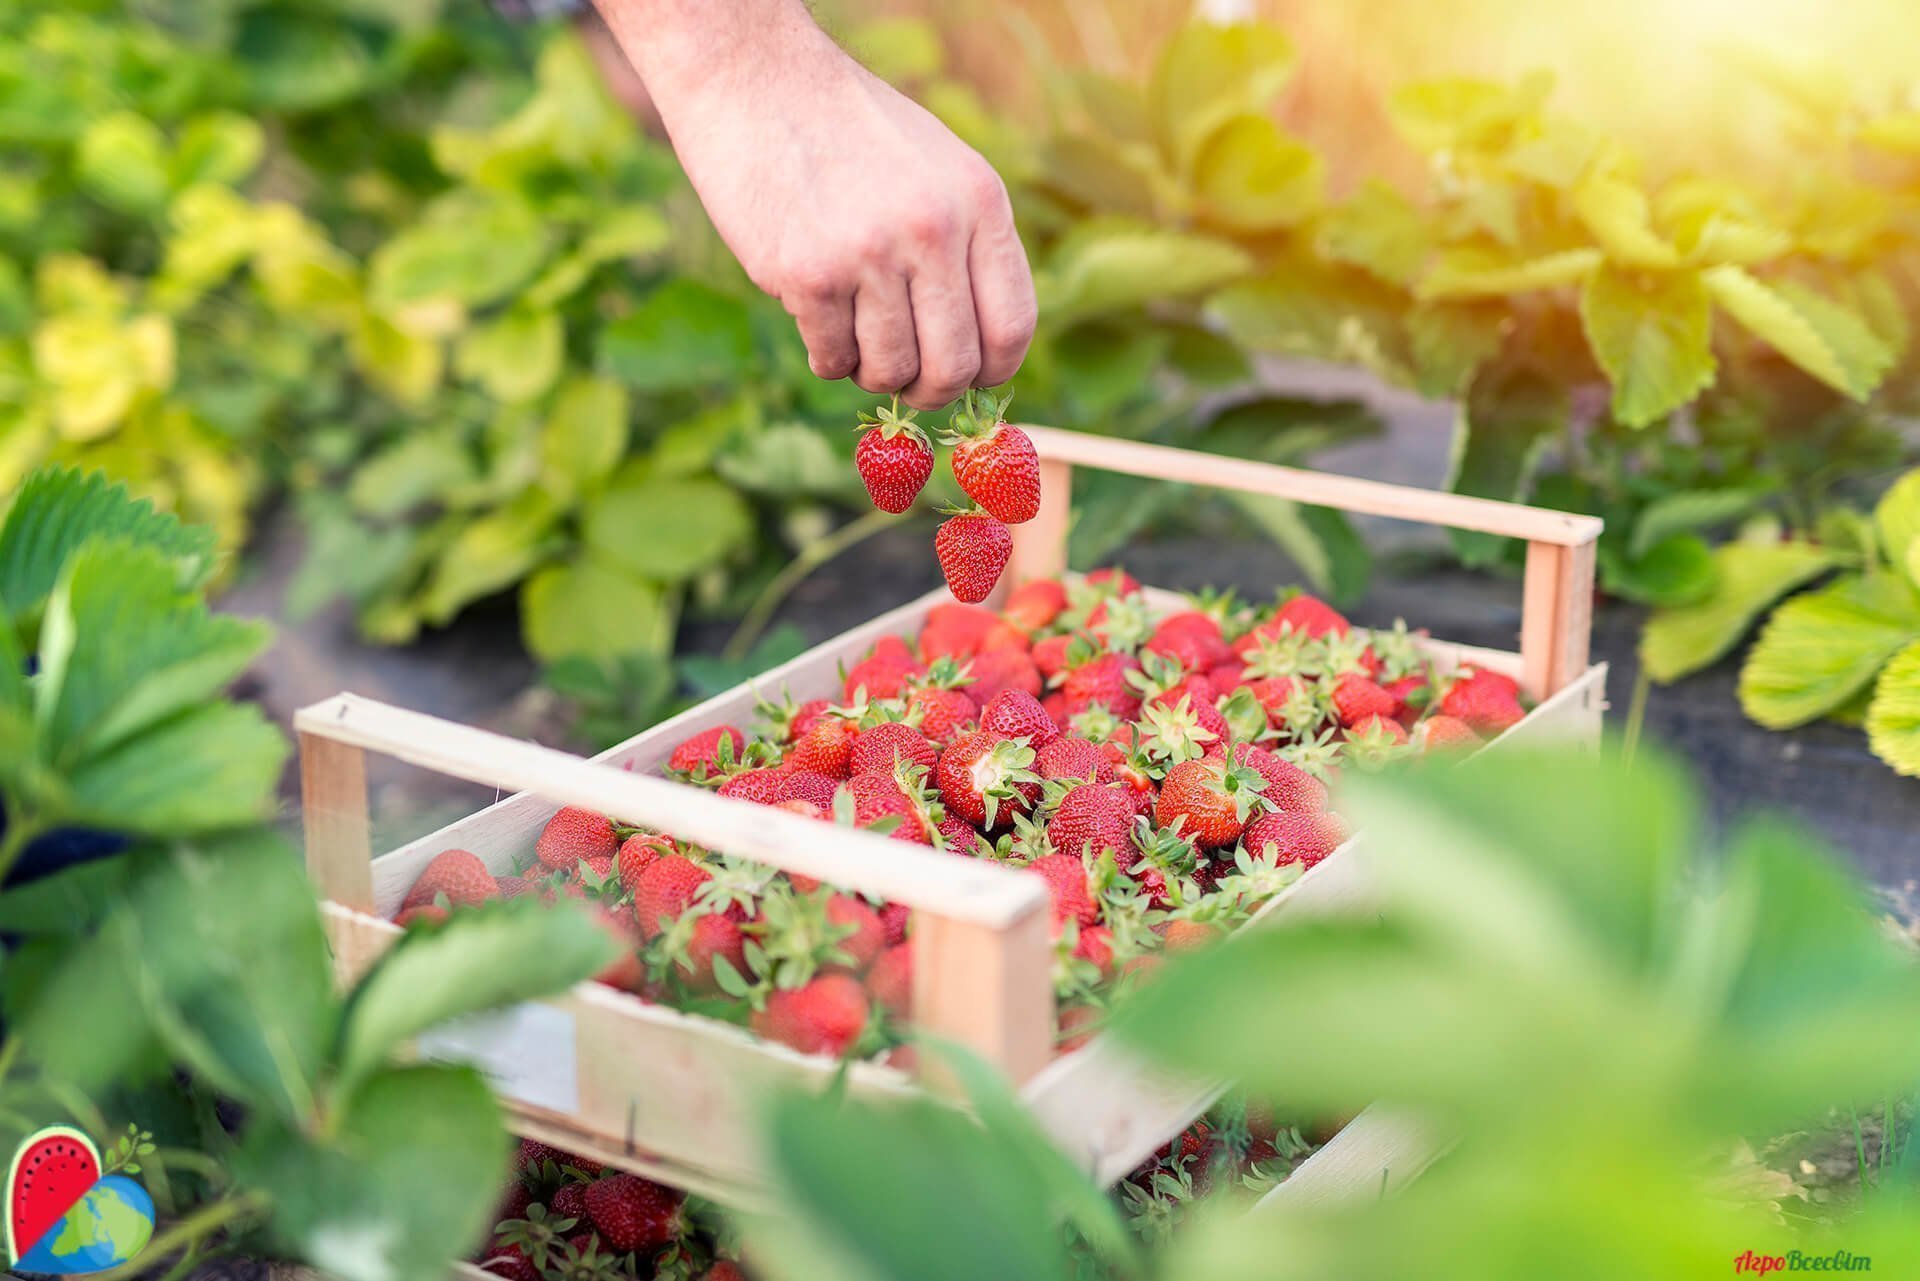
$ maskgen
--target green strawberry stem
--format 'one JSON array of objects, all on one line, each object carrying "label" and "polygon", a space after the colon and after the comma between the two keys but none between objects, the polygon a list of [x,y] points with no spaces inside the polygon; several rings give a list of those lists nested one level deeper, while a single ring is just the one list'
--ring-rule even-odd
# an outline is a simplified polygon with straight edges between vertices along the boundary
[{"label": "green strawberry stem", "polygon": [[740,661],[747,657],[779,606],[806,577],[841,554],[893,524],[897,518],[888,512],[875,510],[864,514],[822,538],[803,547],[792,560],[762,588],[745,613],[722,652],[726,661]]}]

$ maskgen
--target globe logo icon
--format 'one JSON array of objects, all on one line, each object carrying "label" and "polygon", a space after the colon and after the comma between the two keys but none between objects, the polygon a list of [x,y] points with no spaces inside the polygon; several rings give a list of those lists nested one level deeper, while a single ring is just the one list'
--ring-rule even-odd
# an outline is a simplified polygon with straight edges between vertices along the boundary
[{"label": "globe logo icon", "polygon": [[106,1270],[134,1259],[153,1237],[155,1211],[151,1197],[139,1183],[121,1173],[103,1174],[99,1152],[88,1136],[68,1126],[49,1126],[28,1137],[15,1154],[8,1170],[6,1244],[13,1271],[57,1275],[82,1275]]}]

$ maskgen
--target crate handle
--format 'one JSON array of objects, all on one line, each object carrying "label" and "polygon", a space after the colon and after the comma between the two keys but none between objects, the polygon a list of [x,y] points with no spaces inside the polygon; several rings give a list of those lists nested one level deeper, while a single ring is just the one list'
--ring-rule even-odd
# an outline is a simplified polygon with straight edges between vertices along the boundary
[{"label": "crate handle", "polygon": [[1520,645],[1524,689],[1536,700],[1545,700],[1582,674],[1587,668],[1596,543],[1603,525],[1599,518],[1521,505],[1059,429],[1026,426],[1039,455],[1042,490],[1041,509],[1032,520],[1012,528],[1014,547],[1007,582],[1057,575],[1065,569],[1070,515],[1072,470],[1075,465],[1155,479],[1261,494],[1342,510],[1522,539],[1527,543]]},{"label": "crate handle", "polygon": [[966,1044],[1021,1082],[1050,1061],[1053,1028],[1050,898],[1039,879],[981,860],[960,857],[636,773],[529,742],[348,694],[297,711],[293,722],[300,743],[307,868],[321,897],[363,912],[374,912],[365,754],[368,750],[448,776],[589,809],[629,823],[672,832],[697,844],[906,904],[916,912],[913,961],[916,1025],[931,1034]]}]

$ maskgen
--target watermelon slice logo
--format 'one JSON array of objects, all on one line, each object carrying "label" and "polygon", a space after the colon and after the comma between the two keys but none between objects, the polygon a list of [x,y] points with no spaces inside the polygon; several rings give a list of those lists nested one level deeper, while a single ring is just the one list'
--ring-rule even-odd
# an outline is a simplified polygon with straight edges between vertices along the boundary
[{"label": "watermelon slice logo", "polygon": [[67,1126],[50,1126],[31,1135],[14,1155],[8,1174],[6,1244],[14,1271],[73,1276],[106,1270],[133,1259],[152,1237],[155,1210],[149,1194],[135,1181],[117,1173],[102,1177],[99,1151],[84,1133]]}]

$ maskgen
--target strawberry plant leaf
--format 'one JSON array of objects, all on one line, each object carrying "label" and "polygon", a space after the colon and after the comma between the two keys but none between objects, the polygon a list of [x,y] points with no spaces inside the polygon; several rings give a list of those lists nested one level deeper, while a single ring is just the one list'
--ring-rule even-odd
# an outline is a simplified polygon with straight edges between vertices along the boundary
[{"label": "strawberry plant leaf", "polygon": [[1864,576],[1847,576],[1819,590],[1800,594],[1775,609],[1746,657],[1739,679],[1740,706],[1755,722],[1772,729],[1786,729],[1826,715],[1867,687],[1895,653],[1920,637],[1920,596],[1902,575],[1878,572]]},{"label": "strawberry plant leaf", "polygon": [[[458,486],[472,484],[480,478],[466,442],[450,430],[424,430],[413,432],[368,456],[356,467],[346,493],[354,511],[381,519],[398,518],[433,499],[439,499]],[[355,522],[355,528],[364,528],[366,522]]]},{"label": "strawberry plant leaf", "polygon": [[598,364],[610,375],[643,392],[730,386],[745,381],[754,371],[754,339],[748,308],[741,300],[690,279],[675,279],[649,294],[632,312],[603,328],[599,337]]},{"label": "strawberry plant leaf", "polygon": [[1615,546],[1603,543],[1600,550],[1601,564],[1608,590],[1637,601],[1670,608],[1694,603],[1711,595],[1717,580],[1712,551],[1704,539],[1695,533],[1679,532],[1668,536],[1633,558],[1620,553]]},{"label": "strawberry plant leaf", "polygon": [[23,483],[0,529],[0,604],[20,622],[35,612],[48,596],[69,554],[90,538],[118,536],[156,549],[172,565],[176,586],[182,591],[203,584],[214,565],[212,530],[183,524],[174,516],[156,511],[149,500],[134,500],[124,484],[109,480],[103,473],[56,467],[38,470]]},{"label": "strawberry plant leaf", "polygon": [[1251,273],[1255,260],[1231,240],[1115,219],[1086,223],[1061,242],[1035,279],[1042,313],[1061,325],[1084,317],[1136,307],[1151,301],[1204,294]]},{"label": "strawberry plant leaf", "polygon": [[216,693],[248,666],[270,639],[265,623],[210,614],[201,599],[178,590],[173,570],[159,550],[116,540],[91,542],[73,553],[48,603],[40,653],[42,677],[37,690],[37,716],[45,759],[56,768],[72,768]]},{"label": "strawberry plant leaf", "polygon": [[617,949],[604,932],[593,927],[582,912],[561,904],[548,905],[529,898],[482,906],[454,914],[437,930],[408,932],[352,990],[343,1020],[338,1058],[338,1089],[349,1094],[408,1040],[435,1024],[555,993],[594,975],[614,959]]},{"label": "strawberry plant leaf", "polygon": [[546,259],[551,244],[548,224],[526,202],[514,196],[472,188],[459,188],[433,202],[418,221],[375,250],[368,267],[368,301],[375,311],[392,318],[423,304],[481,305],[501,299],[533,276]]},{"label": "strawberry plant leaf", "polygon": [[1346,200],[1330,209],[1319,231],[1321,251],[1334,260],[1358,266],[1394,285],[1411,287],[1432,247],[1431,225],[1416,206],[1392,186],[1377,178],[1367,180]]},{"label": "strawberry plant leaf", "polygon": [[1194,182],[1203,216],[1220,225],[1242,232],[1274,231],[1297,225],[1318,211],[1324,200],[1325,166],[1315,150],[1285,132],[1264,113],[1235,116],[1210,133],[1194,158]]},{"label": "strawberry plant leaf", "polygon": [[1769,604],[1839,565],[1841,560],[1830,550],[1802,542],[1740,542],[1724,545],[1713,552],[1718,585],[1709,597],[1690,605],[1657,611],[1647,622],[1639,646],[1640,658],[1652,679],[1666,684],[1710,665],[1732,649]]},{"label": "strawberry plant leaf", "polygon": [[1298,56],[1291,40],[1274,26],[1255,23],[1219,24],[1196,20],[1183,26],[1162,49],[1147,89],[1148,112],[1163,153],[1170,158],[1176,173],[1187,174],[1193,157],[1223,122],[1246,113],[1264,114],[1293,71]]},{"label": "strawberry plant leaf", "polygon": [[541,485],[564,502],[569,502],[577,495],[592,492],[610,475],[626,452],[629,434],[629,398],[625,388],[607,379],[579,377],[568,380],[555,398],[540,436]]},{"label": "strawberry plant leaf", "polygon": [[334,1125],[323,1138],[286,1123],[252,1125],[235,1160],[237,1174],[272,1198],[267,1236],[323,1271],[344,1281],[392,1281],[397,1277],[440,1276],[481,1238],[490,1220],[509,1149],[498,1106],[481,1077],[470,1069],[437,1065],[387,1068],[366,1079],[342,1104]]},{"label": "strawberry plant leaf", "polygon": [[1415,292],[1420,300],[1488,298],[1536,291],[1580,283],[1605,261],[1600,250],[1589,248],[1574,248],[1532,257],[1517,257],[1505,251],[1471,245],[1446,248],[1436,256]]},{"label": "strawberry plant leaf", "polygon": [[1704,279],[1715,300],[1745,327],[1807,373],[1850,398],[1863,399],[1877,387],[1896,359],[1896,353],[1852,309],[1790,281],[1764,282],[1738,266],[1727,264],[1706,269]]},{"label": "strawberry plant leaf", "polygon": [[495,399],[508,404],[533,400],[546,392],[559,376],[564,360],[564,325],[556,312],[529,307],[516,307],[462,335],[455,349],[454,368],[457,376],[476,383]]},{"label": "strawberry plant leaf", "polygon": [[545,663],[576,657],[608,661],[633,653],[665,654],[671,650],[673,611],[662,587],[589,555],[545,567],[526,580],[521,589],[521,629],[528,650]]},{"label": "strawberry plant leaf", "polygon": [[1634,519],[1628,549],[1633,557],[1643,556],[1654,546],[1677,532],[1704,533],[1744,515],[1764,500],[1769,491],[1759,488],[1688,489],[1664,494],[1650,501]]},{"label": "strawberry plant leaf", "polygon": [[1612,175],[1594,174],[1574,189],[1571,201],[1575,212],[1606,253],[1611,262],[1629,270],[1658,272],[1671,270],[1681,264],[1678,249],[1653,231],[1649,201],[1639,186]]},{"label": "strawberry plant leaf", "polygon": [[217,831],[267,820],[273,814],[275,789],[289,748],[282,733],[255,706],[215,703],[188,710],[70,768],[54,807],[58,819],[110,830],[163,837]]},{"label": "strawberry plant leaf", "polygon": [[1865,721],[1870,749],[1900,774],[1920,777],[1920,642],[1899,651],[1887,665],[1877,681]]},{"label": "strawberry plant leaf", "polygon": [[540,489],[527,489],[510,504],[466,524],[439,553],[418,601],[419,614],[429,622],[446,623],[467,604],[510,587],[542,563],[558,545],[554,530],[561,514],[550,497]]},{"label": "strawberry plant leaf", "polygon": [[607,489],[586,508],[583,530],[585,545],[604,563],[622,568],[641,578],[661,582],[681,582],[721,562],[754,534],[753,512],[738,493],[715,479],[700,477],[661,477]]},{"label": "strawberry plant leaf", "polygon": [[1920,468],[1902,475],[1884,493],[1874,510],[1874,524],[1882,553],[1895,568],[1907,572],[1916,586],[1920,588],[1920,561],[1916,561],[1920,547]]},{"label": "strawberry plant leaf", "polygon": [[1629,427],[1645,427],[1689,403],[1715,379],[1716,363],[1711,348],[1711,303],[1698,273],[1633,274],[1607,266],[1596,271],[1587,279],[1580,300],[1580,316],[1590,346],[1613,385],[1613,414]]}]

